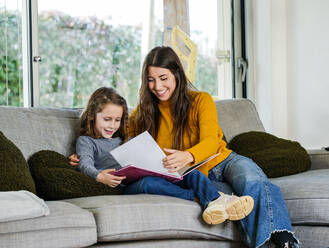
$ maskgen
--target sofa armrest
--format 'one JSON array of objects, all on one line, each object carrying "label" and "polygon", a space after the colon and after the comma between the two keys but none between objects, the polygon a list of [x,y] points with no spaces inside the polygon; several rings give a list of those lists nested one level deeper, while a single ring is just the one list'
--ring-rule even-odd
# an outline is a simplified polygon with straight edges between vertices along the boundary
[{"label": "sofa armrest", "polygon": [[310,156],[312,164],[311,166],[311,170],[322,169],[329,169],[329,151],[327,151],[323,149],[320,149],[316,150],[307,150],[307,151]]}]

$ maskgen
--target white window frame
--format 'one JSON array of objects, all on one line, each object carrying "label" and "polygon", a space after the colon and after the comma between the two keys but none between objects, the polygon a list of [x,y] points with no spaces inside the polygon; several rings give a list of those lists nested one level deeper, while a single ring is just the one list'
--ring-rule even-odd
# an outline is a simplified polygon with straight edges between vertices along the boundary
[{"label": "white window frame", "polygon": [[231,65],[232,57],[231,31],[231,0],[217,0],[217,53],[216,55],[218,63],[217,67],[218,81],[218,91],[217,95],[218,99],[228,99],[232,98],[233,94],[232,83],[232,63]]},{"label": "white window frame", "polygon": [[[24,107],[39,107],[40,92],[39,71],[39,62],[33,60],[39,57],[38,46],[38,0],[22,0],[23,4],[22,15],[22,24],[23,80]],[[232,80],[233,74],[237,80],[239,72],[237,68],[232,73],[232,64],[229,62],[234,58],[234,63],[241,54],[241,42],[239,45],[241,31],[240,22],[235,21],[234,31],[235,43],[234,42],[235,53],[229,53],[230,60],[226,61],[221,68],[218,66],[218,97],[221,99],[228,98],[232,98],[233,94],[232,90]],[[164,45],[168,45],[168,33],[173,26],[178,25],[189,35],[189,17],[188,0],[163,0],[164,14]],[[234,3],[235,9],[234,20],[241,18],[240,12],[236,11],[238,8],[240,0],[234,0],[230,1],[224,0],[218,0],[218,19],[217,17],[218,27],[217,31],[218,39],[218,50],[216,55],[221,54],[219,51],[227,51],[231,50],[231,24],[230,20],[231,10],[231,4]],[[151,12],[147,18],[148,22],[148,29],[143,35],[142,48],[143,58],[152,45],[152,41],[148,37],[152,30],[152,24],[153,17]],[[238,82],[234,82],[236,90],[236,97],[240,97],[242,91]],[[154,5],[154,0],[149,0],[150,8]],[[224,25],[225,29],[221,29]]]}]

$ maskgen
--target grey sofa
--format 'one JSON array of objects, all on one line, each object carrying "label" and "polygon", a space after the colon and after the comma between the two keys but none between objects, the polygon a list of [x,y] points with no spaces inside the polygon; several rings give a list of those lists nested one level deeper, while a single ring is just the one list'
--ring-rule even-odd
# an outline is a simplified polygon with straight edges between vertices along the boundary
[{"label": "grey sofa", "polygon": [[[239,234],[235,223],[228,221],[220,225],[214,226],[205,225],[200,216],[200,207],[197,203],[165,196],[143,195],[129,196],[119,195],[78,198],[59,201],[47,201],[50,211],[49,216],[19,221],[0,223],[0,248],[22,247],[27,248],[45,247],[49,248],[70,247],[159,247],[198,247],[244,247],[240,240]],[[310,151],[312,162],[312,170],[295,175],[272,179],[274,183],[280,186],[284,195],[294,229],[301,242],[301,247],[329,247],[329,153],[324,150]],[[60,109],[28,108],[0,107],[0,130],[20,148],[26,159],[39,150],[53,150],[66,155],[73,153],[80,110]],[[217,100],[219,122],[228,141],[238,134],[252,130],[259,131],[265,131],[253,103],[247,99]]]}]

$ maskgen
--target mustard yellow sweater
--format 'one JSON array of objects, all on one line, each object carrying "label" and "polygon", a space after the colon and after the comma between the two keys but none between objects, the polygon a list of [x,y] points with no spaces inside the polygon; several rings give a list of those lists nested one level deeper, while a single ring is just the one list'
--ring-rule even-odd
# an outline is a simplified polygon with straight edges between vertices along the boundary
[{"label": "mustard yellow sweater", "polygon": [[[188,151],[193,155],[195,161],[193,162],[197,163],[217,153],[221,154],[200,167],[199,170],[207,176],[209,171],[216,165],[228,157],[231,152],[226,146],[226,143],[223,139],[223,132],[218,124],[216,107],[212,98],[207,92],[196,92],[192,91],[191,94],[194,99],[190,113],[189,119],[190,123],[197,123],[197,126],[191,124],[191,138],[192,144],[190,147],[189,139],[186,135],[184,138],[184,146],[189,148],[185,150]],[[159,103],[159,109],[161,113],[158,135],[156,141],[162,149],[167,148],[171,149],[173,141],[172,132],[173,125],[169,101]],[[136,110],[132,112],[129,118],[129,133],[130,135],[134,133],[134,119],[136,112]]]}]

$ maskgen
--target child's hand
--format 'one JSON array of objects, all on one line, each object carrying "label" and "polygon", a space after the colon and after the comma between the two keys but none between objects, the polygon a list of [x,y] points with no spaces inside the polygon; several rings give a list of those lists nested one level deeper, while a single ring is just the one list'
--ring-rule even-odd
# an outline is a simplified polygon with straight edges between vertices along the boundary
[{"label": "child's hand", "polygon": [[97,181],[107,185],[114,188],[115,187],[116,187],[127,177],[123,176],[116,176],[111,174],[111,172],[115,171],[115,169],[108,169],[101,171],[98,175],[96,179]]},{"label": "child's hand", "polygon": [[70,162],[69,162],[72,166],[77,167],[78,167],[79,161],[80,161],[77,154],[73,154],[70,156],[69,157]]},{"label": "child's hand", "polygon": [[182,151],[171,149],[164,148],[164,151],[171,154],[167,156],[167,157],[163,159],[163,163],[164,167],[168,169],[168,172],[176,172],[188,164],[193,162],[194,161],[194,157],[193,156],[190,152],[186,151]]}]

